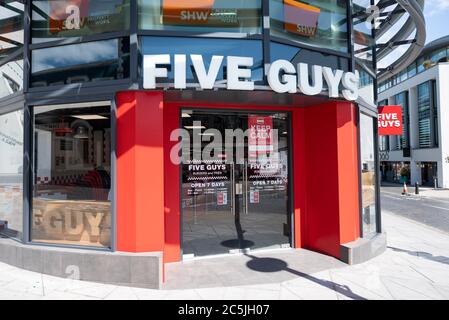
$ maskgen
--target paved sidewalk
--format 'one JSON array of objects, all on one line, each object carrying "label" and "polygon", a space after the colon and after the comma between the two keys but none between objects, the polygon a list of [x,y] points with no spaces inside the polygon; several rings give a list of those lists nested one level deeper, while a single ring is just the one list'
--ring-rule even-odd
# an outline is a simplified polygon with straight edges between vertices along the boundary
[{"label": "paved sidewalk", "polygon": [[[441,201],[449,202],[449,189],[436,189],[428,187],[424,187],[420,186],[419,189],[419,195],[415,195],[415,189],[414,185],[409,185],[408,183],[407,188],[410,196],[423,198]],[[403,185],[397,184],[383,184],[381,188],[381,192],[383,192],[400,195],[403,189]]]},{"label": "paved sidewalk", "polygon": [[[184,300],[193,299],[449,299],[449,234],[391,214],[383,213],[383,221],[387,234],[389,247],[384,254],[364,264],[353,266],[346,266],[335,260],[329,264],[329,269],[311,268],[310,273],[302,273],[296,269],[295,261],[286,261],[289,276],[280,277],[279,282],[251,285],[236,285],[225,287],[206,287],[194,289],[176,289],[154,290],[107,285],[59,278],[22,270],[0,263],[0,300],[7,299],[180,299]],[[322,262],[322,257],[316,257]],[[292,271],[296,273],[292,278]],[[258,271],[253,271],[255,276]]]},{"label": "paved sidewalk", "polygon": [[421,188],[420,193],[421,196],[431,199],[445,200],[446,201],[449,203],[449,189],[439,189],[425,188]]}]

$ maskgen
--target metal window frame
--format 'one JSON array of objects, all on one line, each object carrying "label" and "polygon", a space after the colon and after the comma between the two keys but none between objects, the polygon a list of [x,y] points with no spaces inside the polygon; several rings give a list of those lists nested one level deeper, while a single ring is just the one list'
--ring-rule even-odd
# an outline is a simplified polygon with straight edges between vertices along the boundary
[{"label": "metal window frame", "polygon": [[[24,127],[25,131],[24,138],[24,172],[23,176],[24,180],[23,228],[23,243],[30,245],[76,249],[81,249],[97,251],[112,252],[116,251],[117,236],[116,235],[116,173],[116,113],[115,90],[112,95],[104,94],[93,99],[89,96],[69,99],[61,98],[56,99],[49,103],[42,101],[34,103],[26,103],[24,117]],[[111,170],[110,174],[111,178],[111,224],[110,247],[108,248],[93,246],[85,246],[81,245],[52,243],[33,241],[32,236],[33,202],[33,191],[35,171],[34,129],[34,108],[48,105],[61,104],[99,102],[105,101],[110,101],[110,107],[111,117],[110,121],[111,139],[111,149],[110,154]]]},{"label": "metal window frame", "polygon": [[376,225],[376,233],[382,233],[381,202],[380,192],[381,176],[379,171],[380,165],[378,136],[377,117],[377,112],[369,108],[359,105],[356,116],[357,126],[358,162],[358,169],[359,193],[360,235],[361,239],[365,236],[363,230],[363,211],[362,178],[361,170],[362,156],[361,133],[361,122],[360,120],[362,115],[372,118],[373,123],[374,153],[375,181],[376,182],[375,189],[375,201],[376,209],[375,207]]}]

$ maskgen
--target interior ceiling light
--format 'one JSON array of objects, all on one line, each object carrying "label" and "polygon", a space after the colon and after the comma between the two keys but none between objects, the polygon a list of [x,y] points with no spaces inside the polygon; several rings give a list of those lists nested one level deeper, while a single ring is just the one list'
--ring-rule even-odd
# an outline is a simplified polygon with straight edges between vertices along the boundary
[{"label": "interior ceiling light", "polygon": [[99,115],[73,115],[71,116],[78,119],[87,120],[104,120],[109,118]]},{"label": "interior ceiling light", "polygon": [[184,128],[188,130],[200,129],[204,129],[207,127],[203,126],[184,126]]}]

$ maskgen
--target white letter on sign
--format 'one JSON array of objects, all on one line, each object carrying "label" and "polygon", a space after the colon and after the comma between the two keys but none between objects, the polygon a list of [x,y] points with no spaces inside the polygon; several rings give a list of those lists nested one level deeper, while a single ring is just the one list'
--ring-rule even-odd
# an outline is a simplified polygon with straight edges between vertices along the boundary
[{"label": "white letter on sign", "polygon": [[170,64],[170,55],[166,54],[161,55],[145,55],[144,58],[144,67],[143,65],[144,71],[144,78],[143,85],[144,89],[156,89],[156,77],[167,77],[168,73],[167,68],[158,68],[157,65],[165,64],[166,65]]},{"label": "white letter on sign", "polygon": [[[254,62],[252,57],[241,57],[227,56],[227,89],[232,90],[246,90],[250,91],[254,90],[254,83],[251,79],[251,68]],[[239,79],[248,79],[249,81]],[[247,67],[245,68],[239,68],[241,67]]]},{"label": "white letter on sign", "polygon": [[326,81],[328,85],[329,95],[330,98],[338,98],[339,96],[339,85],[341,81],[343,75],[343,71],[341,70],[336,70],[335,75],[332,69],[328,67],[323,67],[323,74]]},{"label": "white letter on sign", "polygon": [[223,60],[223,56],[212,56],[210,66],[208,72],[206,72],[204,63],[202,55],[195,55],[190,55],[192,63],[200,85],[201,89],[213,89],[215,82]]},{"label": "white letter on sign", "polygon": [[186,56],[184,55],[179,54],[175,54],[174,59],[174,67],[175,71],[174,80],[174,87],[177,89],[185,89],[186,87]]},{"label": "white letter on sign", "polygon": [[352,101],[356,100],[358,98],[359,78],[359,73],[356,69],[355,73],[348,72],[343,76],[343,80],[342,81],[343,85],[346,89],[342,90],[342,93],[345,99]]},{"label": "white letter on sign", "polygon": [[[268,72],[267,79],[269,84],[273,91],[280,93],[285,93],[287,92],[292,93],[296,93],[296,72],[295,68],[292,63],[286,60],[275,60],[270,66]],[[280,79],[279,75],[281,71],[285,72]]]},{"label": "white letter on sign", "polygon": [[312,79],[313,85],[310,85],[309,80],[309,74],[308,65],[304,63],[298,63],[298,87],[303,94],[310,95],[315,95],[320,94],[323,88],[322,73],[322,67],[314,65],[312,67]]}]

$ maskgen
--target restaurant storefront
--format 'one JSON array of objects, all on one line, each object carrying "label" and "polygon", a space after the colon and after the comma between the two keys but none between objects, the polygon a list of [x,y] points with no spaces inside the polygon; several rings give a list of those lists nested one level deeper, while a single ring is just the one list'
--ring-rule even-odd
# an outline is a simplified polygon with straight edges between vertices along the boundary
[{"label": "restaurant storefront", "polygon": [[[67,254],[84,261],[79,270],[81,279],[110,282],[123,275],[114,262],[125,258],[132,278],[116,282],[136,284],[147,281],[132,274],[152,273],[162,282],[164,264],[198,257],[288,248],[304,248],[330,255],[349,263],[360,263],[380,253],[386,248],[380,220],[375,79],[375,60],[355,54],[355,48],[374,52],[370,30],[364,30],[365,23],[353,23],[354,8],[345,1],[252,0],[248,1],[201,0],[185,2],[174,0],[49,0],[45,1],[9,1],[1,8],[0,31],[8,49],[1,49],[0,148],[0,232],[7,237],[2,246],[12,245],[40,257],[41,272],[60,275],[67,271]],[[45,258],[55,254],[65,253],[58,261],[58,272],[48,269]],[[108,278],[94,264],[107,258]],[[32,270],[37,263],[32,259],[20,267]],[[132,268],[140,262],[146,269]],[[12,257],[9,263],[18,264]]]}]

